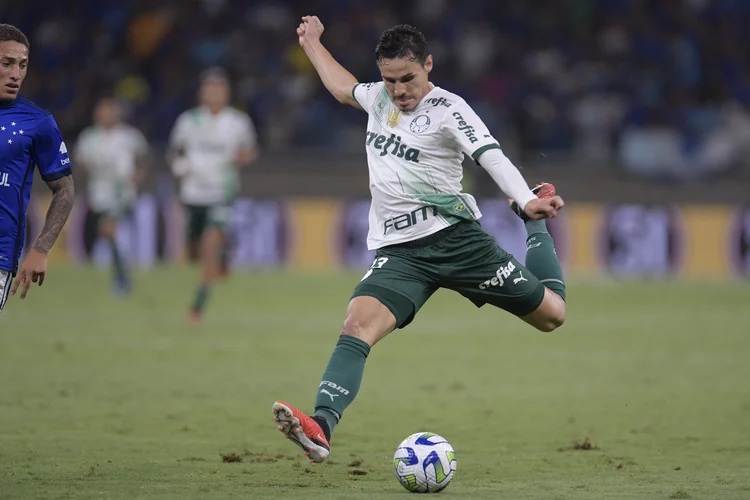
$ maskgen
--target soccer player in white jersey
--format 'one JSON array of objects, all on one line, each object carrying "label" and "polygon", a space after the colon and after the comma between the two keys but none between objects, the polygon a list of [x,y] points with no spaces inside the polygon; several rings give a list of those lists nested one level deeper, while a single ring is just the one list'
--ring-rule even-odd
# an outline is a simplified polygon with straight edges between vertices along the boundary
[{"label": "soccer player in white jersey", "polygon": [[[455,290],[479,306],[489,304],[507,310],[541,331],[553,331],[565,321],[565,288],[562,272],[544,219],[554,217],[564,203],[550,184],[540,184],[532,191],[475,112],[462,98],[429,82],[428,76],[434,64],[423,35],[412,26],[400,25],[383,32],[375,51],[383,82],[361,84],[331,56],[319,40],[324,28],[316,16],[305,16],[297,29],[300,43],[329,92],[342,103],[364,110],[369,116],[364,141],[368,160],[372,198],[368,247],[377,251],[375,260],[356,287],[348,306],[340,336],[317,390],[313,417],[280,400],[273,404],[273,414],[279,429],[305,452],[313,462],[323,462],[329,455],[331,434],[358,391],[369,349],[393,330],[408,325],[422,305],[440,287]],[[473,197],[461,192],[462,160],[465,153],[481,164],[511,199],[511,207],[525,222],[528,235],[525,267],[496,244],[476,221],[482,216]]]},{"label": "soccer player in white jersey", "polygon": [[78,139],[74,152],[77,164],[88,173],[88,205],[97,228],[97,236],[107,241],[111,249],[114,278],[113,290],[117,294],[128,294],[131,289],[131,281],[124,256],[118,246],[116,236],[118,222],[130,214],[137,195],[137,188],[144,178],[149,150],[148,142],[142,133],[136,128],[122,121],[119,103],[113,97],[104,97],[97,102],[93,115],[94,124],[84,129]]},{"label": "soccer player in white jersey", "polygon": [[246,167],[255,161],[258,153],[255,129],[251,120],[247,114],[229,106],[230,96],[230,84],[226,73],[220,68],[210,68],[202,74],[199,94],[200,106],[180,114],[171,132],[169,160],[175,175],[180,181],[180,199],[186,209],[188,217],[188,242],[191,261],[199,254],[202,267],[200,281],[187,319],[194,324],[199,323],[212,285],[227,266],[226,231],[230,221],[232,204],[240,189],[238,169]]}]

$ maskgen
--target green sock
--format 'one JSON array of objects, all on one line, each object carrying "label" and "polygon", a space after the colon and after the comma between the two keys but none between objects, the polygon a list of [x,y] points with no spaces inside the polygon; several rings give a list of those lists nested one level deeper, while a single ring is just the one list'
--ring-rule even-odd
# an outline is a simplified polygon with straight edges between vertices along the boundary
[{"label": "green sock", "polygon": [[220,265],[227,268],[229,267],[230,255],[229,249],[229,245],[226,243],[222,245],[219,256]]},{"label": "green sock", "polygon": [[111,239],[110,243],[113,267],[116,281],[121,285],[125,285],[129,282],[127,270],[126,265],[121,255],[116,241]]},{"label": "green sock", "polygon": [[331,435],[344,411],[355,398],[360,387],[366,359],[370,351],[370,346],[365,342],[349,335],[341,335],[331,357],[320,384],[315,402],[315,411],[314,416],[322,417],[328,425]]},{"label": "green sock", "polygon": [[560,296],[565,300],[566,294],[563,273],[554,246],[554,242],[546,227],[545,220],[528,221],[525,225],[527,232],[527,243],[525,267],[532,273],[548,288]]},{"label": "green sock", "polygon": [[193,311],[200,313],[203,309],[208,299],[209,293],[210,291],[209,286],[202,284],[197,288],[195,299],[192,308]]}]

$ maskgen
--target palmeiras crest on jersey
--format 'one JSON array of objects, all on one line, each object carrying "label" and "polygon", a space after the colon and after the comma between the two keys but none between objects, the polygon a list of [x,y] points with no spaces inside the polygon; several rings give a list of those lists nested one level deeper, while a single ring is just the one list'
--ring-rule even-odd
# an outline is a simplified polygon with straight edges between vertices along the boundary
[{"label": "palmeiras crest on jersey", "polygon": [[414,118],[410,124],[410,130],[414,133],[422,133],[426,131],[429,127],[431,122],[427,115],[421,115]]}]

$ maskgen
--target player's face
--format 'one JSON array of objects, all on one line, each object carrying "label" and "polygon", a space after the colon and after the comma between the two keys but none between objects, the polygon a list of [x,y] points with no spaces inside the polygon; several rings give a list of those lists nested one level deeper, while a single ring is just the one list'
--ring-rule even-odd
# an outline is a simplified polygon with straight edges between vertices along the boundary
[{"label": "player's face", "polygon": [[117,103],[112,99],[106,98],[108,99],[102,99],[97,105],[94,114],[94,119],[96,123],[106,128],[111,127],[118,123],[119,119],[119,111]]},{"label": "player's face", "polygon": [[13,41],[2,41],[0,45],[0,100],[10,100],[15,99],[20,91],[21,85],[27,73],[28,59],[28,50],[23,44]]},{"label": "player's face", "polygon": [[428,56],[424,65],[415,60],[404,58],[384,59],[379,62],[379,67],[386,87],[393,102],[403,111],[408,111],[416,107],[424,96],[429,92],[429,82],[428,75],[432,68],[432,57]]},{"label": "player's face", "polygon": [[201,104],[216,112],[227,106],[230,96],[229,86],[226,82],[217,78],[215,79],[209,79],[202,84],[200,91],[200,98]]}]

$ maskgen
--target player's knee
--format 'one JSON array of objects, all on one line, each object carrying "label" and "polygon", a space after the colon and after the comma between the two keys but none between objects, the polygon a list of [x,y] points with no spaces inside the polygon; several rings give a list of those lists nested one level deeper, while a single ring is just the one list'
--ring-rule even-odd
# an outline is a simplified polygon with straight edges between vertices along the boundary
[{"label": "player's knee", "polygon": [[357,319],[352,317],[348,317],[344,322],[340,334],[350,336],[361,339],[362,337],[362,325]]},{"label": "player's knee", "polygon": [[564,308],[551,315],[542,322],[537,327],[540,331],[545,332],[550,332],[554,331],[565,323],[566,317],[566,313]]},{"label": "player's knee", "polygon": [[374,297],[366,296],[357,296],[351,300],[347,308],[346,318],[341,330],[341,334],[354,337],[365,342],[371,346],[373,346],[395,328],[396,324],[396,320],[393,314],[380,300]]},{"label": "player's knee", "polygon": [[383,327],[374,322],[370,321],[364,323],[355,316],[348,316],[341,329],[341,335],[345,335],[353,337],[367,343],[368,345],[373,346],[380,340],[386,336],[393,328]]},{"label": "player's knee", "polygon": [[345,321],[340,333],[343,335],[350,336],[366,343],[372,347],[380,340],[381,336],[376,332],[371,329],[365,328],[358,320],[351,318],[347,318]]}]

